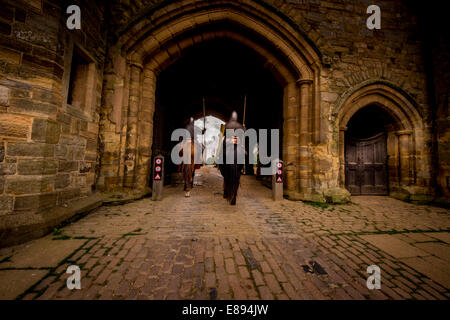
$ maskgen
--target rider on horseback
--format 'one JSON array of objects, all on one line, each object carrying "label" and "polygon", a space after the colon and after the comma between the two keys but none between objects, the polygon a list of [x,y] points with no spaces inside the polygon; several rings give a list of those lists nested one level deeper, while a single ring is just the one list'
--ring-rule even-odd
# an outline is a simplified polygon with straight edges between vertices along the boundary
[{"label": "rider on horseback", "polygon": [[[191,116],[189,124],[185,128],[188,132],[188,137],[185,139],[180,151],[180,156],[183,156],[183,161],[181,167],[181,171],[183,175],[184,185],[185,197],[190,197],[190,192],[193,187],[194,182],[195,170],[200,167],[199,156],[201,157],[201,147],[195,141],[194,119]],[[183,149],[187,153],[183,155]]]},{"label": "rider on horseback", "polygon": [[[237,134],[231,137],[225,137],[224,142],[220,151],[221,154],[219,158],[223,160],[223,164],[219,164],[219,169],[224,179],[224,192],[223,196],[229,201],[231,205],[235,205],[236,203],[237,192],[239,187],[241,171],[244,164],[240,164],[238,160],[245,154],[245,149],[243,145],[243,141],[239,141]],[[244,127],[238,121],[238,115],[234,110],[231,117],[225,128],[227,130],[244,130]],[[233,153],[234,157],[231,163],[227,162],[227,153]]]}]

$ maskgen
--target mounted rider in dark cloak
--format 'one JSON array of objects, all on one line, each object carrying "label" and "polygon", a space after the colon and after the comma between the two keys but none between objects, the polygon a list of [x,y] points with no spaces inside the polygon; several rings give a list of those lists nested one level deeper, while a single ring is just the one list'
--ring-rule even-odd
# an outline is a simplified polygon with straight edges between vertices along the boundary
[{"label": "mounted rider in dark cloak", "polygon": [[[220,153],[219,159],[222,159],[222,164],[219,164],[219,169],[224,179],[224,192],[223,196],[229,201],[231,205],[235,205],[238,190],[240,182],[240,176],[244,164],[239,164],[238,159],[242,159],[245,155],[245,147],[236,132],[235,134],[230,137],[225,136]],[[231,117],[226,124],[225,129],[237,130],[241,129],[244,132],[244,128],[242,124],[238,122],[238,115],[234,110]],[[232,152],[234,155],[232,162],[227,161],[227,154],[231,154]]]}]

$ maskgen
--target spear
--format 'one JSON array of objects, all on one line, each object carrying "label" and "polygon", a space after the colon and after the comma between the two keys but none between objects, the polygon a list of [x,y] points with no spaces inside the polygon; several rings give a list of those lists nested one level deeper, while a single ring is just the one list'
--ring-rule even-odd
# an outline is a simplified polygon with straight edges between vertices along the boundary
[{"label": "spear", "polygon": [[[246,110],[246,102],[247,98],[246,97],[246,93],[244,96],[244,103],[243,120],[243,126],[245,132],[245,126]],[[246,164],[245,162],[247,161],[244,161],[243,172],[244,175],[246,175]],[[244,151],[245,149],[245,138],[243,142],[244,144]],[[244,156],[245,158],[245,153]]]},{"label": "spear", "polygon": [[205,103],[205,98],[203,96],[203,117],[204,121],[203,134],[203,144],[202,161],[203,166],[205,163],[205,158],[204,153],[206,149],[205,141],[206,123]]},{"label": "spear", "polygon": [[246,110],[246,94],[244,97],[244,105],[243,120],[243,126],[245,130],[245,126]]}]

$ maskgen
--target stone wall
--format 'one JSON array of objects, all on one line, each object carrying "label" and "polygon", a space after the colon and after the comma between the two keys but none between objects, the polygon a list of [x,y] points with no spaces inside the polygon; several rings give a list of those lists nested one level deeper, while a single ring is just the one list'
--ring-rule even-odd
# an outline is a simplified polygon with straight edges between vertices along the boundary
[{"label": "stone wall", "polygon": [[[141,194],[148,192],[147,174],[151,156],[153,127],[154,95],[158,70],[181,54],[180,48],[185,48],[207,36],[221,36],[213,32],[194,34],[199,23],[206,22],[186,19],[176,26],[185,31],[191,29],[193,36],[184,38],[170,48],[172,29],[162,30],[159,38],[139,42],[139,32],[159,23],[163,17],[178,18],[176,14],[193,12],[214,2],[201,0],[172,1],[114,0],[108,1],[0,0],[0,160],[0,245],[12,240],[12,235],[48,229],[62,220],[52,209],[70,207],[77,200],[90,198],[95,189],[103,191],[125,191],[136,190]],[[214,1],[227,15],[227,6],[241,7],[250,17],[256,9],[255,16],[271,18],[270,25],[275,30],[291,30],[284,35],[303,49],[291,51],[290,57],[305,64],[297,70],[310,75],[296,80],[287,65],[271,52],[264,52],[266,59],[276,62],[274,67],[287,76],[285,126],[287,148],[283,148],[290,159],[287,184],[294,198],[323,201],[348,197],[342,190],[342,132],[339,121],[343,113],[353,109],[348,99],[369,88],[374,88],[374,100],[387,107],[393,101],[402,104],[405,122],[411,120],[410,130],[393,131],[389,143],[402,149],[402,154],[390,161],[401,163],[401,169],[392,164],[393,172],[402,171],[403,178],[392,176],[399,188],[429,198],[438,189],[439,195],[448,201],[450,168],[449,162],[448,65],[448,39],[442,37],[435,41],[431,54],[435,80],[434,90],[430,89],[424,54],[425,38],[419,19],[421,9],[402,0],[377,0],[382,12],[381,30],[367,30],[366,25],[366,9],[373,2],[364,0],[238,0],[232,1]],[[66,7],[72,4],[79,4],[82,12],[82,30],[69,31],[66,27]],[[167,52],[158,52],[158,40],[167,41]],[[240,34],[233,33],[233,38],[258,45],[256,38],[243,40]],[[148,50],[154,50],[153,62],[143,58]],[[272,39],[272,44],[284,45],[285,39]],[[139,51],[140,59],[136,60],[132,50]],[[256,51],[263,52],[266,48],[259,46]],[[388,92],[381,100],[377,95]],[[157,68],[147,66],[156,63]],[[239,13],[234,16],[239,22]]]},{"label": "stone wall", "polygon": [[450,39],[447,33],[448,28],[447,24],[446,11],[442,10],[437,12],[428,7],[427,21],[429,25],[426,36],[430,62],[430,66],[433,77],[431,90],[433,90],[434,96],[430,104],[434,105],[435,111],[435,122],[436,146],[437,152],[436,161],[437,168],[436,172],[437,180],[437,193],[438,201],[448,204],[450,197],[450,123],[449,100],[450,76]]},{"label": "stone wall", "polygon": [[[106,42],[103,18],[104,8],[97,5],[95,1],[73,1],[72,5],[78,3],[84,8],[82,12],[83,23],[81,30],[69,31],[66,26],[66,8],[61,1],[43,0],[24,1],[2,0],[0,14],[0,243],[7,242],[10,234],[25,225],[34,225],[38,228],[52,227],[48,221],[54,218],[49,216],[48,210],[60,206],[67,207],[71,201],[90,196],[94,185],[97,156],[98,121],[103,77],[103,64]],[[71,65],[73,52],[84,57],[88,69],[85,74],[83,87],[84,101],[83,106],[67,104],[69,94]]]}]

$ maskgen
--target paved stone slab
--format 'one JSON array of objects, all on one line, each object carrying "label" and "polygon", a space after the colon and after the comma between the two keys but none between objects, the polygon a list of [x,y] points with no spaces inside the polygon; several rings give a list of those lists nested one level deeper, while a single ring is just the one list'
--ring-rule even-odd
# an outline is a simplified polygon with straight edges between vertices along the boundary
[{"label": "paved stone slab", "polygon": [[405,235],[410,238],[415,242],[423,242],[436,241],[436,239],[426,235],[427,234],[421,233],[409,233]]},{"label": "paved stone slab", "polygon": [[401,261],[416,270],[427,276],[433,280],[444,286],[448,290],[450,287],[450,264],[444,261],[432,256],[426,257],[417,257],[401,259]]},{"label": "paved stone slab", "polygon": [[419,243],[413,244],[417,247],[427,252],[432,254],[445,261],[450,262],[450,245],[444,244],[445,243],[433,242],[430,242],[426,243]]},{"label": "paved stone slab", "polygon": [[23,293],[49,272],[46,270],[0,270],[0,300],[15,299],[19,295]]},{"label": "paved stone slab", "polygon": [[450,233],[448,232],[435,232],[431,233],[423,233],[426,235],[439,240],[447,243],[450,244]]},{"label": "paved stone slab", "polygon": [[430,254],[423,251],[391,235],[384,235],[365,235],[359,236],[363,239],[396,258],[403,258],[421,256],[426,256]]},{"label": "paved stone slab", "polygon": [[9,268],[46,268],[55,267],[64,259],[84,244],[87,240],[79,239],[57,240],[52,240],[50,236],[32,241],[20,248],[20,250],[12,254],[12,257],[6,262],[0,263],[0,269]]}]

